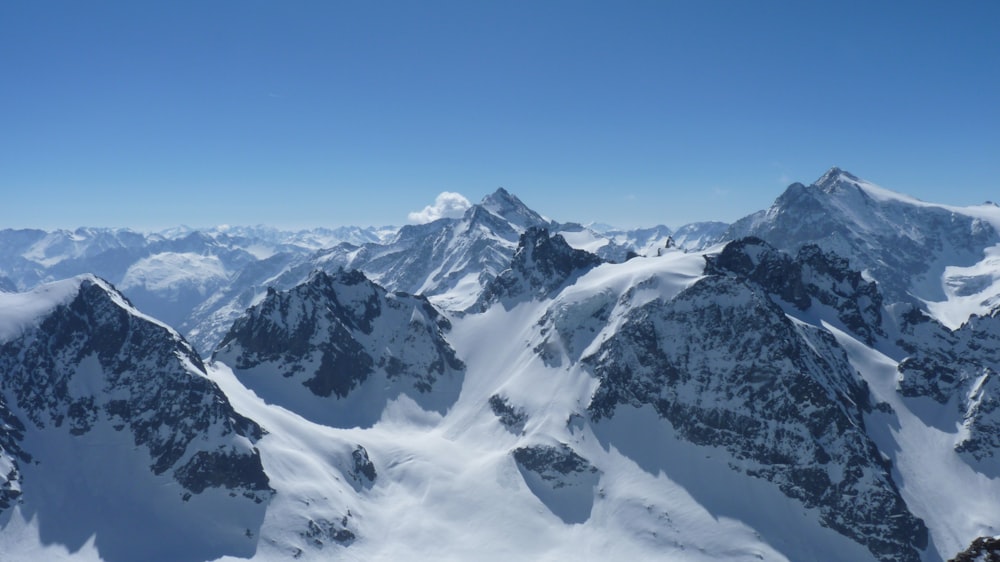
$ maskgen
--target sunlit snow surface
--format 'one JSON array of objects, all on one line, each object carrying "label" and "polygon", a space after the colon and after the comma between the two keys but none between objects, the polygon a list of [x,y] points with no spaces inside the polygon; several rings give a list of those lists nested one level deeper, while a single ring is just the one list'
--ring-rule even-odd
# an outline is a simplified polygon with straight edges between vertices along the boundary
[{"label": "sunlit snow surface", "polygon": [[[930,313],[940,322],[952,329],[956,329],[969,319],[970,315],[986,315],[1000,303],[1000,245],[984,249],[981,260],[969,266],[950,265],[961,250],[952,248],[944,248],[938,256],[927,256],[942,263],[932,264],[931,271],[940,274],[923,280],[923,284],[916,286],[915,296],[924,300]],[[856,185],[876,201],[901,203],[910,206],[942,210],[981,221],[1000,231],[1000,207],[990,203],[965,207],[929,203],[879,186],[861,179],[853,178],[846,180]],[[864,226],[873,230],[885,226],[872,224]],[[899,232],[900,237],[918,233]]]},{"label": "sunlit snow surface", "polygon": [[[421,410],[406,396],[391,402],[378,422],[368,429],[335,429],[310,423],[289,410],[267,405],[243,387],[227,367],[219,363],[210,372],[241,412],[259,421],[270,433],[259,443],[264,464],[277,493],[265,518],[258,553],[260,559],[279,558],[302,549],[303,559],[388,560],[806,560],[870,560],[867,550],[818,524],[817,514],[784,496],[771,485],[751,482],[729,469],[729,453],[680,442],[651,410],[624,409],[612,421],[593,427],[582,417],[596,382],[573,362],[547,367],[533,349],[542,341],[538,324],[549,310],[557,310],[584,335],[580,345],[595,345],[614,331],[617,311],[607,323],[587,318],[588,301],[596,299],[628,308],[655,299],[669,299],[701,278],[705,257],[676,251],[661,257],[604,265],[584,275],[551,302],[526,302],[508,311],[498,305],[481,314],[455,319],[451,341],[468,368],[459,399],[444,416]],[[537,494],[509,453],[519,446],[567,444],[600,470],[592,486],[565,494]],[[304,519],[339,519],[348,509],[357,523],[358,540],[347,547],[310,548],[300,537]],[[362,444],[380,471],[372,488],[356,487],[334,467],[353,444]],[[522,435],[501,426],[486,403],[493,394],[501,394],[529,416]]]},{"label": "sunlit snow surface", "polygon": [[[1000,302],[1000,245],[984,249],[981,260],[969,266],[948,265],[958,251],[946,248],[937,259],[945,263],[939,266],[932,267],[932,271],[940,271],[940,277],[925,280],[928,287],[916,295],[922,296],[931,314],[944,325],[952,329],[958,328],[973,315],[988,315]],[[990,204],[965,207],[960,207],[927,203],[880,187],[859,179],[856,183],[872,197],[883,200],[895,200],[917,206],[938,208],[979,220],[1000,231],[1000,207]]]},{"label": "sunlit snow surface", "polygon": [[[550,306],[569,308],[596,294],[615,303],[630,288],[643,284],[635,299],[670,298],[701,277],[703,256],[678,252],[669,256],[601,267],[582,277],[553,302],[525,303],[509,311],[497,306],[482,314],[455,320],[452,341],[468,368],[459,400],[444,416],[422,410],[405,395],[390,403],[377,423],[367,429],[335,429],[308,422],[289,410],[268,405],[244,388],[228,368],[218,363],[210,372],[240,411],[259,422],[270,431],[259,443],[265,467],[277,492],[266,516],[257,555],[262,559],[277,558],[302,549],[304,559],[389,560],[596,560],[619,559],[704,560],[785,560],[808,537],[789,537],[784,556],[765,542],[753,527],[729,514],[725,505],[714,513],[695,498],[709,487],[724,486],[709,495],[742,497],[743,512],[729,509],[737,516],[754,506],[765,514],[780,513],[794,503],[765,486],[749,495],[739,488],[741,479],[730,475],[727,481],[677,484],[664,470],[676,464],[668,460],[673,453],[688,455],[698,448],[677,442],[668,433],[638,436],[628,426],[634,415],[600,429],[600,437],[585,423],[567,423],[584,412],[595,382],[578,367],[554,368],[544,365],[532,349],[539,341],[538,322]],[[577,501],[565,506],[550,503],[572,499],[556,494],[545,502],[534,494],[509,452],[520,445],[567,443],[601,470],[595,485],[575,492]],[[299,537],[305,518],[339,519],[349,509],[357,522],[358,540],[347,547],[308,548]],[[355,444],[364,445],[380,473],[372,488],[354,487],[336,468],[338,456]],[[490,396],[501,392],[530,416],[524,434],[516,435],[504,428],[486,405]],[[813,553],[832,545],[863,557],[864,550],[836,534],[816,526],[814,516],[803,512],[813,535],[825,537],[806,549]],[[704,464],[721,474],[728,473],[723,452]],[[629,458],[650,445],[663,453]],[[684,477],[692,477],[691,469],[677,466]],[[580,522],[568,525],[560,515]],[[767,507],[759,502],[779,502]]]},{"label": "sunlit snow surface", "polygon": [[935,418],[948,419],[945,407],[926,398],[905,399],[897,391],[897,363],[885,355],[864,345],[839,329],[824,323],[824,327],[831,331],[847,352],[851,363],[866,379],[876,400],[888,403],[894,409],[894,415],[875,411],[869,416],[869,431],[882,452],[893,461],[894,477],[910,510],[925,521],[931,533],[932,547],[943,557],[948,557],[966,548],[974,537],[997,535],[1000,531],[1000,481],[975,471],[956,454],[954,447],[960,440],[960,429],[958,425],[943,428],[935,427]]},{"label": "sunlit snow surface", "polygon": [[79,289],[79,279],[68,279],[63,281],[45,285],[33,291],[24,293],[0,293],[0,342],[6,341],[18,336],[27,328],[33,326],[47,313],[75,297]]}]

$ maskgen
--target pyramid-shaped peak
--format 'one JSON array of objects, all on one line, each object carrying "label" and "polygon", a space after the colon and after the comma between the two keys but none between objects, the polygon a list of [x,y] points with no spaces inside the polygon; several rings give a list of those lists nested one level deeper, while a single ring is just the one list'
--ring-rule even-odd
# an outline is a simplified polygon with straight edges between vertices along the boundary
[{"label": "pyramid-shaped peak", "polygon": [[483,199],[482,205],[493,212],[498,208],[507,207],[526,207],[518,198],[503,187],[498,187],[495,191]]},{"label": "pyramid-shaped peak", "polygon": [[531,226],[548,225],[549,221],[528,207],[517,197],[501,186],[496,191],[484,198],[480,206],[490,212],[508,221],[521,229],[527,228]]},{"label": "pyramid-shaped peak", "polygon": [[831,187],[834,185],[843,181],[847,181],[855,183],[861,181],[858,177],[836,166],[832,167],[813,184],[820,187]]}]

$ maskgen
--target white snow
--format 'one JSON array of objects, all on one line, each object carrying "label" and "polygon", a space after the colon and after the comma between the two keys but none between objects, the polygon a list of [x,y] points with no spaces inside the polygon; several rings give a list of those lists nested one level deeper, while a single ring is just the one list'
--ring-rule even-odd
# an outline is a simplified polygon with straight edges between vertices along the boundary
[{"label": "white snow", "polygon": [[[258,558],[269,559],[304,547],[304,559],[389,560],[549,560],[660,559],[700,561],[717,560],[795,560],[796,549],[780,554],[747,523],[706,510],[686,489],[661,472],[649,472],[581,426],[566,423],[585,409],[596,382],[578,366],[546,367],[533,349],[540,341],[538,322],[552,303],[526,302],[509,310],[497,305],[484,313],[454,319],[451,341],[468,368],[457,401],[444,415],[424,410],[404,395],[386,404],[380,419],[367,428],[339,429],[318,425],[286,409],[266,404],[243,386],[223,363],[210,367],[210,373],[240,412],[260,421],[270,432],[258,445],[273,486],[279,491],[265,516]],[[671,297],[699,278],[704,262],[701,256],[680,253],[664,259],[635,259],[625,264],[602,265],[581,278],[556,299],[567,306],[586,301],[597,290],[615,302],[634,285],[641,285],[632,298],[637,302]],[[555,504],[560,496],[537,496],[509,452],[519,445],[568,443],[601,471],[569,497],[570,504]],[[361,538],[349,547],[305,548],[298,534],[304,517],[339,519],[349,508]],[[353,443],[361,443],[377,466],[378,478],[372,488],[350,486],[337,458]],[[486,401],[498,392],[529,415],[524,435],[514,435],[498,423]],[[818,526],[813,518],[803,525],[828,538],[848,558],[861,548]]]},{"label": "white snow", "polygon": [[866,346],[834,326],[824,323],[824,327],[832,333],[847,352],[851,363],[867,381],[876,400],[888,403],[895,412],[895,417],[876,411],[866,420],[869,430],[880,449],[893,463],[901,493],[910,510],[925,521],[933,540],[932,546],[942,559],[949,559],[979,536],[992,536],[1000,533],[1000,481],[975,471],[956,454],[954,447],[961,438],[959,425],[943,430],[928,421],[942,416],[943,410],[956,404],[939,405],[927,399],[905,399],[897,391],[897,362],[883,354]]},{"label": "white snow", "polygon": [[218,283],[227,279],[228,274],[220,259],[215,256],[190,253],[181,253],[165,252],[141,259],[128,268],[118,286],[124,291],[135,288],[141,287],[149,291],[166,291],[184,285],[193,286],[203,293],[214,283]]},{"label": "white snow", "polygon": [[85,275],[43,285],[23,293],[0,293],[0,342],[17,337],[26,329],[35,325],[49,312],[59,306],[68,303],[78,294],[81,282],[85,280],[97,280],[92,276]]},{"label": "white snow", "polygon": [[942,323],[952,329],[956,329],[964,323],[973,315],[988,315],[1000,302],[1000,244],[987,249],[983,260],[971,266],[965,267],[951,265],[944,267],[944,272],[940,281],[943,293],[941,301],[925,301],[929,312]]},{"label": "white snow", "polygon": [[574,248],[594,253],[611,242],[609,238],[600,235],[588,229],[574,230],[567,230],[557,232],[564,238],[568,245]]}]

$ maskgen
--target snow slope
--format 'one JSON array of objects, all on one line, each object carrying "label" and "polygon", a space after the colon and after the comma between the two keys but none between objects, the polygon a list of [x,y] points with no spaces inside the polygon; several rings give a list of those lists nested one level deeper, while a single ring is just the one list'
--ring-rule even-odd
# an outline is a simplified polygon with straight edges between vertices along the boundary
[{"label": "snow slope", "polygon": [[[789,559],[764,542],[752,528],[734,518],[717,516],[700,505],[688,490],[661,473],[649,473],[617,449],[603,444],[590,428],[570,421],[583,415],[595,381],[580,368],[549,366],[533,349],[539,342],[538,324],[552,303],[527,302],[508,311],[499,305],[482,314],[456,319],[451,340],[468,369],[460,397],[444,415],[422,409],[404,395],[387,405],[379,420],[369,428],[338,429],[314,424],[285,409],[267,405],[245,388],[226,366],[218,363],[210,372],[242,413],[261,422],[270,432],[259,444],[273,487],[278,491],[262,528],[261,559],[303,549],[305,559],[326,559],[328,547],[303,546],[288,522],[302,521],[303,504],[312,518],[337,519],[349,508],[359,537],[346,548],[337,547],[337,559],[550,560],[580,559],[781,560]],[[613,303],[636,284],[649,286],[634,297],[640,300],[669,297],[700,278],[703,258],[678,252],[671,258],[606,265],[578,279],[558,306],[571,307],[598,289]],[[549,488],[514,458],[515,449],[567,444],[598,471],[597,476],[561,495],[570,485]],[[379,473],[372,487],[349,485],[350,479],[330,470],[334,454],[321,451],[344,447],[341,443],[363,445]],[[489,397],[499,394],[518,406],[528,420],[523,433],[511,433],[488,406]],[[292,448],[297,456],[294,464],[277,460]],[[849,554],[853,548],[833,535],[833,543]]]}]

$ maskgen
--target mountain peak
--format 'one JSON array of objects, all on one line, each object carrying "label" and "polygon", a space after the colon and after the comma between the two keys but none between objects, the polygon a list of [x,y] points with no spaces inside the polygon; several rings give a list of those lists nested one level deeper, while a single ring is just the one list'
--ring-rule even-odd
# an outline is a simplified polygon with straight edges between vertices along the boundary
[{"label": "mountain peak", "polygon": [[853,183],[861,181],[858,177],[836,166],[832,167],[817,180],[814,184],[815,186],[823,188],[829,188],[845,181]]},{"label": "mountain peak", "polygon": [[11,292],[0,295],[0,310],[4,310],[4,316],[0,321],[0,342],[20,335],[25,329],[35,324],[57,307],[67,304],[78,296],[84,290],[96,285],[99,293],[106,293],[112,298],[112,294],[125,300],[123,296],[98,277],[91,274],[84,274],[67,279],[40,285],[24,293]]},{"label": "mountain peak", "polygon": [[543,298],[577,277],[602,263],[601,258],[587,251],[572,248],[560,234],[550,236],[547,228],[534,226],[527,229],[521,234],[518,247],[512,259],[511,266],[492,281],[485,289],[482,296],[473,309],[485,310],[491,303],[504,299],[508,301],[505,306],[514,304],[517,299],[527,295],[531,298]]},{"label": "mountain peak", "polygon": [[496,189],[492,194],[488,195],[483,199],[482,204],[485,206],[491,202],[512,201],[520,203],[519,199],[503,187],[501,186]]},{"label": "mountain peak", "polygon": [[480,206],[490,212],[501,217],[522,229],[539,225],[548,225],[549,221],[528,207],[518,198],[500,186],[496,191],[484,198]]}]

